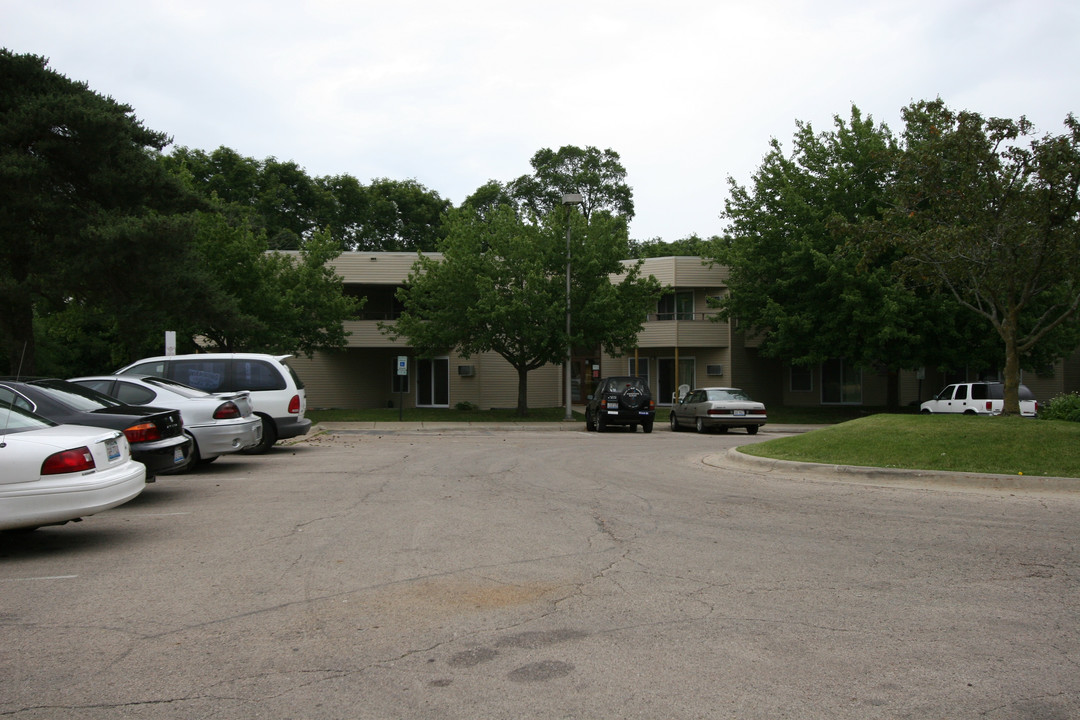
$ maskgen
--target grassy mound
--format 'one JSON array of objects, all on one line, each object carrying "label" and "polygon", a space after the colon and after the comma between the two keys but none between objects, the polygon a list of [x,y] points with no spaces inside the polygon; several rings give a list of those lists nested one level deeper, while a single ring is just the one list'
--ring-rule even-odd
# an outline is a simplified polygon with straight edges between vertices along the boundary
[{"label": "grassy mound", "polygon": [[951,415],[903,415],[879,414],[812,431],[801,435],[780,438],[740,448],[744,452],[758,456],[784,460],[860,466],[1080,478],[1080,424],[1061,421],[1040,421],[1022,418]]}]

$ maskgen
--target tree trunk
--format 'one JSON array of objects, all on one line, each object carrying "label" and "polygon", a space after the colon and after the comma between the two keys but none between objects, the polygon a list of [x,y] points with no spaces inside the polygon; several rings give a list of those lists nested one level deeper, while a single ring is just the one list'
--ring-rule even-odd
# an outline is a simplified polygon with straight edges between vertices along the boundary
[{"label": "tree trunk", "polygon": [[528,415],[527,398],[528,392],[527,388],[528,374],[528,370],[521,367],[517,367],[518,379],[518,395],[516,413],[518,417],[525,417]]},{"label": "tree trunk", "polygon": [[1005,354],[1003,415],[1020,415],[1019,396],[1020,372],[1019,356],[1017,346],[1017,328],[1018,312],[1014,309],[1010,308],[1006,322],[1002,326],[1001,333],[1005,346]]}]

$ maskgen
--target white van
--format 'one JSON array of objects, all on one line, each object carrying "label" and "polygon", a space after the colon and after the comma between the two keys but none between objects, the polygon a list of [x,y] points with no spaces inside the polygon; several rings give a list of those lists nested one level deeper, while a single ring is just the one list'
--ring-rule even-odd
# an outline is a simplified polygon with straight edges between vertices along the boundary
[{"label": "white van", "polygon": [[[920,413],[951,413],[989,415],[999,415],[1003,410],[1004,384],[999,382],[973,382],[971,383],[959,383],[947,386],[930,400],[920,404]],[[1036,416],[1038,407],[1033,394],[1024,384],[1019,386],[1019,395],[1021,415],[1032,417]]]},{"label": "white van", "polygon": [[312,423],[304,417],[306,410],[306,395],[303,383],[293,369],[285,362],[291,355],[276,356],[265,354],[243,353],[206,353],[145,358],[122,368],[114,373],[118,375],[150,375],[167,378],[212,393],[246,390],[250,392],[255,414],[261,417],[263,426],[262,442],[249,452],[264,453],[278,440],[301,436],[307,433]]}]

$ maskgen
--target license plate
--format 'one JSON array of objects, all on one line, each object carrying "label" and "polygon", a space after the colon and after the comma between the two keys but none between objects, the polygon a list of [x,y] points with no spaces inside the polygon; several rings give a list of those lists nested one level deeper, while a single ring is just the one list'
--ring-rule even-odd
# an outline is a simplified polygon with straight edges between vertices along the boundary
[{"label": "license plate", "polygon": [[111,440],[106,440],[105,445],[107,452],[108,460],[113,461],[119,459],[121,456],[118,443],[116,439],[109,439]]},{"label": "license plate", "polygon": [[745,410],[739,410],[737,409],[732,411],[733,416],[745,416],[746,412]]},{"label": "license plate", "polygon": [[174,449],[174,464],[179,464],[183,462],[185,458],[182,447],[178,447]]}]

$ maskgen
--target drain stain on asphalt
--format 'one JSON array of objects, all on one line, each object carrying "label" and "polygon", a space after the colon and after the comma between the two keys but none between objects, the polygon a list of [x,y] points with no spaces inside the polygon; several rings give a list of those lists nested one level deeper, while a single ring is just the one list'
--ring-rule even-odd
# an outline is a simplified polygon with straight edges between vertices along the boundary
[{"label": "drain stain on asphalt", "polygon": [[544,682],[567,676],[572,672],[575,667],[571,664],[559,661],[543,661],[525,665],[512,671],[507,675],[508,679],[514,682]]}]

